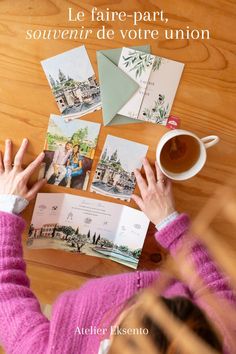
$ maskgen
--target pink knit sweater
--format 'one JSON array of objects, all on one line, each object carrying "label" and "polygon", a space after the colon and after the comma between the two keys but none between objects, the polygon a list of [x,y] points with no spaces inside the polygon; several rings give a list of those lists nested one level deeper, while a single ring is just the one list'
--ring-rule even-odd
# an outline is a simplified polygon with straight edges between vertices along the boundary
[{"label": "pink knit sweater", "polygon": [[[119,312],[123,304],[139,290],[148,286],[161,274],[157,271],[139,271],[96,279],[89,281],[78,290],[70,291],[61,294],[53,306],[50,322],[41,312],[39,302],[30,289],[29,282],[25,272],[26,266],[23,257],[21,235],[25,227],[25,223],[22,218],[8,213],[0,212],[0,340],[7,353],[36,354],[47,354],[51,353],[64,354],[97,354],[101,337],[96,334],[79,334],[78,329],[91,329],[110,326],[110,322]],[[235,305],[235,298],[225,278],[221,275],[203,247],[196,243],[192,250],[192,256],[196,265],[199,275],[203,278],[205,285],[219,296],[227,299]],[[159,243],[166,248],[174,255],[176,248],[182,244],[185,232],[190,224],[187,214],[182,214],[177,218],[155,235]],[[186,296],[202,306],[201,299],[201,291],[194,292],[191,284],[186,285],[174,280],[163,295],[168,296]],[[209,315],[214,320],[213,314],[209,311]],[[227,351],[232,352],[229,347]]]}]

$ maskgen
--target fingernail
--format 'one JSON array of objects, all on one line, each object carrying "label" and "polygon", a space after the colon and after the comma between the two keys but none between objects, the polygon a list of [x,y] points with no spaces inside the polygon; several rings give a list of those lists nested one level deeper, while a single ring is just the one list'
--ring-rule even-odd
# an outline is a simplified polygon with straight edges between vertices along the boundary
[{"label": "fingernail", "polygon": [[11,142],[11,140],[10,139],[6,139],[5,143],[6,141],[6,144],[10,144]]},{"label": "fingernail", "polygon": [[23,143],[28,143],[28,139],[26,138],[24,138],[23,141]]}]

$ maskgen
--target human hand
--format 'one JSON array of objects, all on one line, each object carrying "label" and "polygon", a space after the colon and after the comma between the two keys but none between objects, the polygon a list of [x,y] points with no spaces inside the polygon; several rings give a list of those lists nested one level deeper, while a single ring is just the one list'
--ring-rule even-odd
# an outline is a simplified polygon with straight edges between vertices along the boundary
[{"label": "human hand", "polygon": [[153,223],[156,225],[169,215],[175,211],[174,199],[172,191],[172,187],[171,182],[162,172],[158,166],[156,161],[155,163],[157,179],[147,159],[146,158],[143,160],[143,164],[146,177],[146,181],[142,176],[139,170],[134,171],[138,186],[140,190],[141,198],[133,193],[132,198],[149,219]]},{"label": "human hand", "polygon": [[31,187],[27,185],[30,178],[34,172],[40,165],[44,157],[44,153],[42,153],[32,162],[23,170],[22,165],[23,160],[28,144],[28,140],[24,139],[19,149],[14,158],[14,163],[12,163],[12,143],[9,139],[5,141],[5,150],[4,157],[0,151],[0,194],[4,194],[15,195],[23,198],[29,201],[33,199],[42,186],[46,183],[46,179],[43,179],[37,182]]}]

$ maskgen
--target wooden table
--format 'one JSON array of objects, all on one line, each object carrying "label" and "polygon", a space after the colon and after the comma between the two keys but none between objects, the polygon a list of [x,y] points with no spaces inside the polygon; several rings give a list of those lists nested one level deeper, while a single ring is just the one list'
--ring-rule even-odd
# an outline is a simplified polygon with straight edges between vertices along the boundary
[{"label": "wooden table", "polygon": [[[90,1],[40,0],[5,0],[0,3],[0,39],[1,57],[0,74],[1,79],[0,88],[0,110],[1,114],[0,127],[1,149],[5,138],[11,137],[14,141],[16,151],[23,137],[29,137],[31,144],[28,151],[27,162],[33,159],[43,148],[49,113],[59,112],[40,64],[40,61],[75,47],[85,44],[95,70],[97,74],[96,50],[151,43],[151,53],[184,62],[186,65],[173,108],[171,112],[181,118],[181,128],[192,131],[201,137],[211,134],[219,135],[221,142],[215,147],[208,151],[208,162],[199,175],[188,181],[175,184],[176,207],[180,211],[187,211],[193,217],[217,187],[235,173],[235,144],[236,140],[235,99],[236,80],[235,75],[235,26],[236,2],[224,0],[164,0],[154,1],[140,0],[110,2],[109,8],[118,11],[124,10],[129,13],[135,10],[146,11],[157,11],[163,8],[169,19],[168,25],[141,22],[138,27],[142,29],[187,28],[209,29],[212,38],[208,40],[166,40],[162,37],[158,40],[123,40],[118,36],[113,40],[98,40],[93,36],[87,40],[25,40],[26,29],[76,28],[80,25],[76,22],[68,22],[67,18],[68,6],[75,11],[84,10],[87,17],[93,6],[105,10],[109,5],[99,0]],[[125,272],[128,268],[113,262],[99,258],[73,254],[52,250],[30,250],[25,247],[24,252],[28,264],[45,265],[57,271],[62,270],[88,277]],[[156,146],[160,138],[168,129],[147,123],[120,126],[103,127],[99,138],[95,161],[93,167],[93,173],[106,136],[110,134],[150,145],[148,157],[154,164]],[[140,269],[149,269],[157,267],[159,263],[159,253],[164,254],[154,240],[153,236],[154,228],[150,227],[140,262]],[[107,28],[117,30],[121,28],[132,28],[131,20],[124,23],[117,22],[106,24]],[[86,192],[71,190],[69,193],[113,201],[115,200]],[[46,192],[69,192],[64,188],[48,185],[42,190]],[[101,122],[101,111],[86,116],[82,119]],[[32,214],[34,202],[24,214],[29,225]],[[219,219],[218,226],[222,233],[231,232],[227,225],[222,225]],[[103,25],[86,21],[86,27],[98,27]],[[130,206],[136,207],[131,201]]]}]

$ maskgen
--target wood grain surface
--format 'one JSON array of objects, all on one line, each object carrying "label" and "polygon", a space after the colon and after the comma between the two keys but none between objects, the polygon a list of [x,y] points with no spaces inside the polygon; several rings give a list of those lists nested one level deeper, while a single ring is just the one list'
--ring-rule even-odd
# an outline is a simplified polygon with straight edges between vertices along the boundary
[{"label": "wood grain surface", "polygon": [[[152,53],[186,63],[184,72],[171,113],[181,118],[181,128],[193,131],[200,137],[213,134],[218,135],[221,140],[219,144],[208,150],[207,164],[197,176],[188,181],[175,183],[174,188],[177,210],[187,212],[193,217],[218,186],[235,174],[236,121],[235,116],[236,81],[235,70],[235,54],[236,48],[235,33],[236,3],[232,0],[148,0],[104,1],[28,0],[1,0],[0,6],[0,137],[2,150],[5,138],[13,138],[15,151],[25,136],[31,140],[25,163],[33,159],[42,150],[50,113],[59,114],[58,109],[39,61],[75,47],[85,44],[95,71],[97,74],[96,50],[135,45],[150,44]],[[163,8],[170,21],[166,24],[141,22],[138,27],[142,29],[187,28],[209,29],[211,38],[207,40],[167,40],[162,37],[158,40],[123,40],[118,36],[113,40],[98,40],[93,36],[87,40],[25,40],[26,29],[57,29],[76,28],[80,25],[74,22],[68,23],[67,16],[69,6],[75,11],[84,10],[87,18],[94,5],[99,9],[124,10],[128,13],[135,11],[157,11]],[[98,258],[52,250],[30,250],[24,247],[25,260],[32,267],[40,264],[55,268],[55,278],[60,270],[64,270],[87,277],[124,272],[130,269],[116,263]],[[148,123],[142,123],[111,127],[102,127],[93,168],[93,173],[107,134],[122,137],[149,145],[148,158],[154,163],[156,146],[160,138],[168,129]],[[154,228],[150,225],[139,267],[143,269],[153,269],[159,265],[160,253],[164,258],[164,253],[155,242],[153,236]],[[105,23],[106,27],[116,31],[121,28],[132,28],[132,22],[121,23],[117,22]],[[113,199],[95,195],[88,192],[71,190],[69,193],[113,201]],[[87,115],[83,119],[101,123],[101,111]],[[65,188],[46,185],[43,192],[69,192]],[[32,214],[34,202],[23,215],[29,225]],[[218,227],[224,233],[230,232],[226,225],[222,225],[219,218]],[[101,23],[92,23],[87,19],[85,27],[100,27]],[[24,245],[26,237],[27,231],[24,236]],[[136,206],[131,201],[130,206]]]}]

